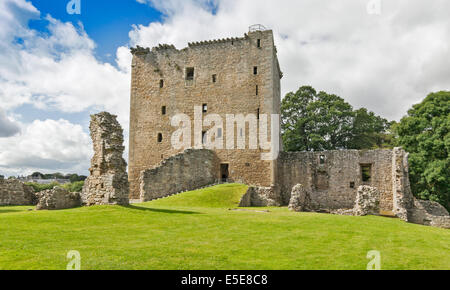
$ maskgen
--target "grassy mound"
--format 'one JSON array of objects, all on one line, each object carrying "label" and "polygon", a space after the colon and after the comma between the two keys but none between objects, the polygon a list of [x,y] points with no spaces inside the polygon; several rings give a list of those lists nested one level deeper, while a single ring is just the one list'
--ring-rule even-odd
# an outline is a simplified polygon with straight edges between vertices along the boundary
[{"label": "grassy mound", "polygon": [[240,185],[224,185],[187,193],[165,199],[126,207],[114,206],[99,206],[58,211],[28,211],[29,207],[0,207],[0,269],[65,269],[68,262],[66,255],[70,250],[80,251],[82,269],[227,269],[365,269],[368,262],[367,253],[373,249],[381,252],[382,269],[450,269],[450,231],[446,230],[405,223],[397,219],[370,216],[366,217],[355,217],[308,213],[293,213],[284,208],[271,208],[269,213],[227,210],[236,205],[239,197],[246,189]]},{"label": "grassy mound", "polygon": [[222,208],[230,208],[237,207],[241,198],[245,193],[248,187],[246,185],[228,184],[224,184],[199,190],[183,193],[173,196],[151,202],[152,206],[165,206],[188,207]]}]

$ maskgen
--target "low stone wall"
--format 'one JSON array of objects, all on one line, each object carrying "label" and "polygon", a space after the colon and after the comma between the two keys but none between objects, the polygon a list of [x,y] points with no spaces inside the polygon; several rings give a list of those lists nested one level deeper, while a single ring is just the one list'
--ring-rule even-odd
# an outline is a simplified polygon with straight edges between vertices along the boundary
[{"label": "low stone wall", "polygon": [[36,208],[38,210],[53,210],[66,209],[73,208],[81,206],[81,198],[79,193],[72,193],[60,187],[56,187],[51,190],[46,190],[41,192],[37,194],[39,201]]},{"label": "low stone wall", "polygon": [[219,166],[219,162],[214,152],[210,150],[200,149],[201,150],[189,149],[181,153],[165,160],[158,166],[141,172],[140,181],[140,197],[142,202],[144,202],[168,196],[185,191],[194,190],[214,183],[218,180]]},{"label": "low stone wall", "polygon": [[447,210],[443,206],[436,202],[419,200],[416,199],[414,202],[414,208],[409,210],[408,219],[409,222],[419,224],[430,226],[450,229],[450,216]]},{"label": "low stone wall", "polygon": [[35,205],[37,201],[34,191],[32,187],[28,186],[16,179],[12,179],[8,180],[0,179],[0,206],[14,206],[31,205]]},{"label": "low stone wall", "polygon": [[249,187],[245,195],[241,199],[239,207],[256,207],[277,206],[281,206],[279,199],[277,195],[277,192],[274,187]]}]

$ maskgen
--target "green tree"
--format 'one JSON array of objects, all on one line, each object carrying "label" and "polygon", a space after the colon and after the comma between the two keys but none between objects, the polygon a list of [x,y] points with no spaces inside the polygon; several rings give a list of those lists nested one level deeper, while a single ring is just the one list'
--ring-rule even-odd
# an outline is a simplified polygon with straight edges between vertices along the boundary
[{"label": "green tree", "polygon": [[354,112],[352,135],[351,139],[348,144],[348,149],[359,149],[357,150],[366,149],[379,148],[392,147],[392,134],[388,131],[392,124],[385,119],[370,112],[366,108],[362,108]]},{"label": "green tree", "polygon": [[285,151],[312,151],[346,149],[367,149],[385,147],[390,147],[391,137],[388,130],[390,123],[386,120],[363,108],[356,111],[341,97],[323,92],[317,93],[311,86],[303,86],[296,92],[288,93],[282,102],[281,109],[282,116],[281,121],[283,143]]},{"label": "green tree", "polygon": [[421,104],[414,105],[412,109],[408,111],[408,115],[402,119],[400,123],[394,126],[394,129],[397,134],[397,144],[401,146],[408,152],[410,152],[410,179],[413,192],[418,198],[431,200],[439,202],[450,210],[450,159],[448,154],[450,150],[450,92],[446,91],[429,94]]}]

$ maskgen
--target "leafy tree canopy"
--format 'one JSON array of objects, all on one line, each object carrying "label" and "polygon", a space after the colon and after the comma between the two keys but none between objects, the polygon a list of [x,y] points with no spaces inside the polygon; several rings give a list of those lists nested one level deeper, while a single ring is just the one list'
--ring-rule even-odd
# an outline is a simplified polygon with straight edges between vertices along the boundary
[{"label": "leafy tree canopy", "polygon": [[415,105],[412,109],[408,111],[408,115],[402,119],[400,123],[393,126],[394,130],[397,135],[397,145],[401,146],[408,152],[410,152],[410,177],[412,189],[415,195],[420,198],[433,200],[439,202],[450,209],[450,160],[449,156],[450,146],[450,92],[446,91],[429,94],[422,103]]},{"label": "leafy tree canopy", "polygon": [[373,112],[369,112],[364,108],[354,111],[352,106],[339,96],[322,92],[317,93],[315,89],[309,86],[302,86],[296,93],[291,92],[286,95],[282,102],[281,108],[282,118],[281,117],[283,142],[285,151],[313,151],[347,149],[367,149],[385,147],[389,147],[391,141],[388,129],[391,125],[387,120],[375,115]]}]

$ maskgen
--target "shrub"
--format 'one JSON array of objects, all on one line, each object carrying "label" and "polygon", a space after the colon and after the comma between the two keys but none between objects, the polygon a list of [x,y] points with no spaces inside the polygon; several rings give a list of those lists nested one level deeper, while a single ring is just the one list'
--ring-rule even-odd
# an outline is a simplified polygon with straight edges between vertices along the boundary
[{"label": "shrub", "polygon": [[69,183],[64,185],[54,182],[50,184],[27,183],[25,184],[32,187],[36,193],[41,191],[50,190],[57,186],[59,186],[69,191],[70,192],[81,192],[84,184],[84,181],[77,181],[79,182]]}]

